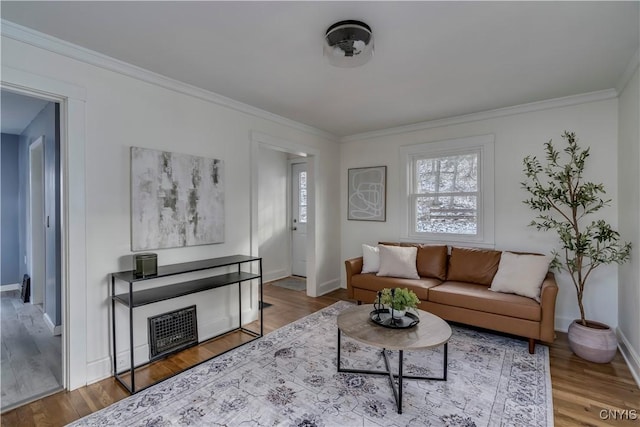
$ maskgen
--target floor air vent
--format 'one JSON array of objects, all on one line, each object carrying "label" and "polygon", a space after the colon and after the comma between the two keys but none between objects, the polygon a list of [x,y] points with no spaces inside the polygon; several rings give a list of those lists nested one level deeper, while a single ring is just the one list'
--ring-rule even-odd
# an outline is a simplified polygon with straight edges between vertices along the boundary
[{"label": "floor air vent", "polygon": [[198,344],[196,305],[192,306],[148,318],[150,358],[152,360],[157,359],[174,352]]}]

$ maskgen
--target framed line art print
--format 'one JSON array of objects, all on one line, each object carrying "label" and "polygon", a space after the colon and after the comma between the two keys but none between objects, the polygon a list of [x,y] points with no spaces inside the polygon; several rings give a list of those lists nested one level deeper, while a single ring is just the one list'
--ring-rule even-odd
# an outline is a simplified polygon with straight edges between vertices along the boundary
[{"label": "framed line art print", "polygon": [[355,168],[348,169],[348,220],[373,221],[386,221],[386,166]]}]

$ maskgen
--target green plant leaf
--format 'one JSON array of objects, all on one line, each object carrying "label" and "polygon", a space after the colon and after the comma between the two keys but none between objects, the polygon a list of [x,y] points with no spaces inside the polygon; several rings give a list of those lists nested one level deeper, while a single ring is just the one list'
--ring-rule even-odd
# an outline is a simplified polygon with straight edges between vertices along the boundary
[{"label": "green plant leaf", "polygon": [[523,160],[523,171],[526,178],[520,185],[531,196],[522,201],[533,210],[541,213],[528,224],[540,231],[555,230],[558,236],[562,253],[552,250],[553,259],[549,267],[557,271],[568,271],[575,288],[582,321],[586,320],[582,301],[585,285],[592,271],[600,265],[613,263],[622,264],[630,259],[631,243],[621,241],[621,235],[602,219],[594,220],[587,225],[581,224],[582,219],[599,211],[610,204],[611,200],[602,198],[606,194],[604,184],[584,181],[583,176],[587,160],[590,156],[590,148],[581,148],[574,132],[564,131],[561,136],[567,144],[562,151],[557,150],[551,140],[543,144],[547,164],[543,166],[536,156],[528,155]]}]

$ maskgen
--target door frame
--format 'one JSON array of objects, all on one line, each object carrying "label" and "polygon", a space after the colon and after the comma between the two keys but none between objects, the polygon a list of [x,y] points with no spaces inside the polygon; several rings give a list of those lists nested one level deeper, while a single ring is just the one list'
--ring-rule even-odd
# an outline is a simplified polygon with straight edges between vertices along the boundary
[{"label": "door frame", "polygon": [[[31,295],[30,302],[33,304],[42,304],[43,312],[46,306],[46,239],[44,227],[45,214],[45,175],[44,166],[45,162],[44,157],[45,153],[44,146],[44,136],[40,136],[29,144],[28,150],[29,184],[29,194],[28,198],[29,202],[27,230],[28,258],[28,270],[31,274]],[[36,168],[39,173],[39,182],[34,182],[34,175]],[[38,241],[39,245],[34,245],[36,238],[36,232],[40,235],[42,241]],[[35,194],[38,189],[41,196],[36,199]],[[41,246],[40,251],[37,246]]]},{"label": "door frame", "polygon": [[61,278],[62,350],[62,382],[65,389],[72,390],[87,385],[87,346],[86,281],[86,255],[85,160],[85,111],[86,89],[64,81],[27,72],[3,64],[0,85],[1,89],[32,97],[60,103],[60,168],[61,180],[60,203],[61,245]]},{"label": "door frame", "polygon": [[250,250],[252,256],[259,256],[259,228],[258,213],[259,179],[258,173],[260,161],[259,149],[265,148],[307,157],[307,180],[308,214],[306,251],[307,255],[306,275],[307,279],[307,295],[311,297],[318,296],[317,290],[316,247],[316,202],[316,182],[315,175],[317,167],[318,150],[299,143],[271,136],[260,132],[252,131],[250,135],[251,140],[250,183]]},{"label": "door frame", "polygon": [[[294,190],[293,185],[293,166],[297,164],[303,164],[307,165],[305,169],[307,169],[307,178],[308,176],[308,158],[296,158],[294,159],[289,159],[287,163],[288,164],[287,177],[287,223],[289,227],[293,227],[293,194]],[[293,244],[293,230],[291,230],[290,237],[290,275],[294,275],[293,270],[293,255],[294,251]],[[309,181],[307,181],[307,192],[308,204],[309,202],[309,195],[308,193]],[[305,271],[305,275],[309,272]],[[308,225],[308,220],[306,226]],[[308,211],[309,207],[307,207]]]}]

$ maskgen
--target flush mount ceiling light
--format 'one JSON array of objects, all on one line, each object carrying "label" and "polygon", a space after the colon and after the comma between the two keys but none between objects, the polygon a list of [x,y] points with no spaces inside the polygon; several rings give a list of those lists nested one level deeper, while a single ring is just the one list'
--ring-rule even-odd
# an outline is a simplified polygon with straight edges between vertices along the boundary
[{"label": "flush mount ceiling light", "polygon": [[330,64],[339,67],[356,67],[365,64],[373,55],[374,46],[371,28],[366,24],[362,22],[353,20],[347,20],[338,22],[330,26],[326,32],[324,46],[324,55],[327,57]]}]

